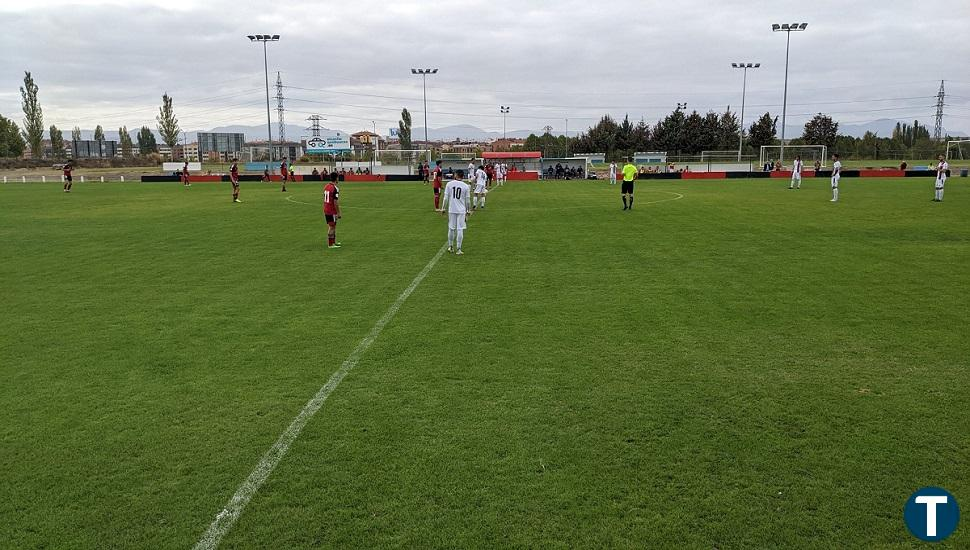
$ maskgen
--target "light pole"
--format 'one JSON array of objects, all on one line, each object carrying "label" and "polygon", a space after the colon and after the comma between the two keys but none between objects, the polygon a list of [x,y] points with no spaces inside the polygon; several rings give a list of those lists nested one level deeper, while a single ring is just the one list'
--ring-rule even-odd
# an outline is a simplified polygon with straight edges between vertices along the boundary
[{"label": "light pole", "polygon": [[675,110],[686,110],[687,106],[687,102],[683,102],[683,103],[678,102],[677,105],[677,109]]},{"label": "light pole", "polygon": [[738,161],[740,164],[742,155],[744,128],[743,120],[744,121],[745,100],[746,88],[746,73],[748,68],[759,68],[761,63],[732,63],[732,67],[738,69],[738,68],[743,69],[742,105],[739,124],[740,126],[739,138]]},{"label": "light pole", "polygon": [[270,162],[275,161],[271,131],[270,105],[268,79],[268,69],[267,50],[266,43],[272,41],[279,41],[280,35],[257,34],[255,35],[247,35],[251,42],[262,42],[264,49],[264,68],[266,92],[267,122],[268,141]]},{"label": "light pole", "polygon": [[438,68],[419,69],[413,68],[411,70],[412,74],[418,74],[422,75],[423,87],[424,118],[425,139],[425,143],[428,148],[428,160],[429,166],[431,161],[431,155],[430,146],[428,138],[427,108],[426,89],[426,76],[429,74],[435,74],[438,72]]},{"label": "light pole", "polygon": [[506,116],[510,111],[510,106],[500,106],[500,111],[503,116],[503,140],[507,140],[506,125]]},{"label": "light pole", "polygon": [[786,32],[787,36],[786,43],[786,51],[785,74],[783,104],[782,129],[780,158],[779,160],[783,165],[784,159],[787,101],[787,89],[789,61],[790,35],[791,31],[804,31],[807,27],[808,23],[794,23],[792,24],[772,24],[772,28],[773,32]]}]

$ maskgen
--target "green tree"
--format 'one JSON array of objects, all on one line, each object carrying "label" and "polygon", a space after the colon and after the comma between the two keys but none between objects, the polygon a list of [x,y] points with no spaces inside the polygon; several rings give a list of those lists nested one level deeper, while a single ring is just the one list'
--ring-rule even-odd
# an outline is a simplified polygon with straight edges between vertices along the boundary
[{"label": "green tree", "polygon": [[119,141],[123,157],[129,159],[133,157],[133,143],[126,126],[122,126],[119,130]]},{"label": "green tree", "polygon": [[103,129],[101,125],[97,125],[94,131],[93,140],[99,142],[105,142],[105,137]]},{"label": "green tree", "polygon": [[147,126],[143,126],[140,130],[137,136],[137,140],[139,152],[140,155],[146,155],[157,152],[157,145],[156,140],[152,132]]},{"label": "green tree", "polygon": [[408,110],[406,108],[402,109],[401,118],[398,125],[398,134],[401,150],[412,150],[412,138],[411,134],[412,124],[412,118]]},{"label": "green tree", "polygon": [[0,115],[0,158],[15,158],[19,157],[24,153],[25,147],[25,143],[21,131],[15,122]]},{"label": "green tree", "polygon": [[880,148],[880,141],[876,134],[868,130],[861,139],[856,144],[856,153],[860,158],[873,159],[879,158]]},{"label": "green tree", "polygon": [[685,150],[685,131],[686,117],[681,109],[677,109],[655,125],[653,132],[653,142],[656,149],[676,155],[682,154]]},{"label": "green tree", "polygon": [[81,130],[79,126],[75,126],[72,131],[72,141],[80,141],[82,138]]},{"label": "green tree", "polygon": [[34,158],[41,158],[43,154],[42,144],[44,133],[43,114],[38,98],[38,88],[29,71],[25,71],[24,84],[20,89],[22,100],[22,107],[24,114],[24,125],[23,136]]},{"label": "green tree", "polygon": [[717,148],[721,150],[732,150],[738,145],[740,137],[739,136],[741,129],[738,117],[728,109],[721,116],[719,126],[719,138]]},{"label": "green tree", "polygon": [[56,125],[50,125],[49,132],[51,143],[51,147],[52,157],[56,159],[62,159],[66,157],[64,143],[63,134],[61,130],[56,127]]},{"label": "green tree", "polygon": [[159,114],[156,118],[158,125],[158,131],[164,142],[171,150],[172,157],[174,160],[174,148],[177,144],[180,131],[178,120],[175,116],[171,98],[166,92],[162,97],[163,102],[160,108]]},{"label": "green tree", "polygon": [[802,139],[806,144],[817,145],[825,145],[830,148],[834,147],[838,133],[838,123],[828,116],[818,112],[810,121],[805,124]]},{"label": "green tree", "polygon": [[773,145],[777,144],[776,134],[778,117],[771,118],[771,114],[767,112],[752,124],[748,132],[749,136],[748,142],[751,147],[756,150],[765,145]]}]

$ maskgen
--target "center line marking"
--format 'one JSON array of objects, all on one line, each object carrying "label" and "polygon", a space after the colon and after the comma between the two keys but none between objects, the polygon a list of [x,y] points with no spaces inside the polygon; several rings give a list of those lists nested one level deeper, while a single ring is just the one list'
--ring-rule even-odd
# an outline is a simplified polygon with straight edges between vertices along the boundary
[{"label": "center line marking", "polygon": [[402,305],[430,272],[446,251],[446,244],[442,246],[435,255],[383,315],[320,389],[307,403],[273,445],[263,456],[252,472],[238,488],[225,507],[219,512],[202,537],[195,546],[195,550],[207,550],[217,548],[223,538],[231,529],[244,509],[288,451],[307,423],[316,413],[334,390],[359,361],[361,357],[379,336],[385,327],[394,317]]}]

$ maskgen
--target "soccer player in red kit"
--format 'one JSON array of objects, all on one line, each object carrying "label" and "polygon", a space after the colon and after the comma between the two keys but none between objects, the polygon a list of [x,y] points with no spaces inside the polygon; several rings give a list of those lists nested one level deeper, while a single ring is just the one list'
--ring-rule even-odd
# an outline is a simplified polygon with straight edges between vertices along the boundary
[{"label": "soccer player in red kit", "polygon": [[191,186],[189,178],[189,170],[188,163],[187,159],[184,163],[181,174],[182,182],[184,187],[188,187]]},{"label": "soccer player in red kit", "polygon": [[281,163],[280,168],[282,187],[281,191],[286,193],[286,184],[289,176],[289,172],[286,159],[283,159]]},{"label": "soccer player in red kit", "polygon": [[335,239],[335,228],[337,222],[341,217],[339,202],[339,189],[336,184],[338,180],[339,175],[335,172],[331,174],[331,181],[324,187],[323,194],[323,210],[326,222],[328,226],[328,248],[333,249],[342,246]]},{"label": "soccer player in red kit", "polygon": [[232,185],[233,193],[233,202],[237,203],[241,202],[238,197],[239,197],[239,191],[240,187],[239,183],[238,160],[234,158],[232,161],[232,164],[230,168],[230,181]]},{"label": "soccer player in red kit", "polygon": [[63,166],[64,186],[64,192],[71,192],[72,183],[73,181],[72,174],[73,166],[70,160]]},{"label": "soccer player in red kit", "polygon": [[442,184],[442,171],[441,167],[442,161],[438,160],[433,171],[433,181],[434,203],[434,208],[437,212],[440,208],[440,196]]}]

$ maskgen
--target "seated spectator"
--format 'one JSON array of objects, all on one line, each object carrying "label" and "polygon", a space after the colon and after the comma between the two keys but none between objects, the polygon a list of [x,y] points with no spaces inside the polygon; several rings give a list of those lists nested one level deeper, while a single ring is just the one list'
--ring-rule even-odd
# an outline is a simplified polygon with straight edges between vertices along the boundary
[{"label": "seated spectator", "polygon": [[356,170],[356,174],[359,175],[363,174],[362,173],[361,168],[358,166]]},{"label": "seated spectator", "polygon": [[774,166],[774,171],[781,171],[783,167],[783,166],[780,160],[777,160]]},{"label": "seated spectator", "polygon": [[365,168],[363,172],[364,175],[370,175],[370,171],[369,168]]},{"label": "seated spectator", "polygon": [[320,174],[317,168],[315,167],[314,167],[311,173],[314,176],[319,176]]},{"label": "seated spectator", "polygon": [[907,162],[903,161],[900,165],[899,169],[902,170],[906,170],[908,166]]}]

